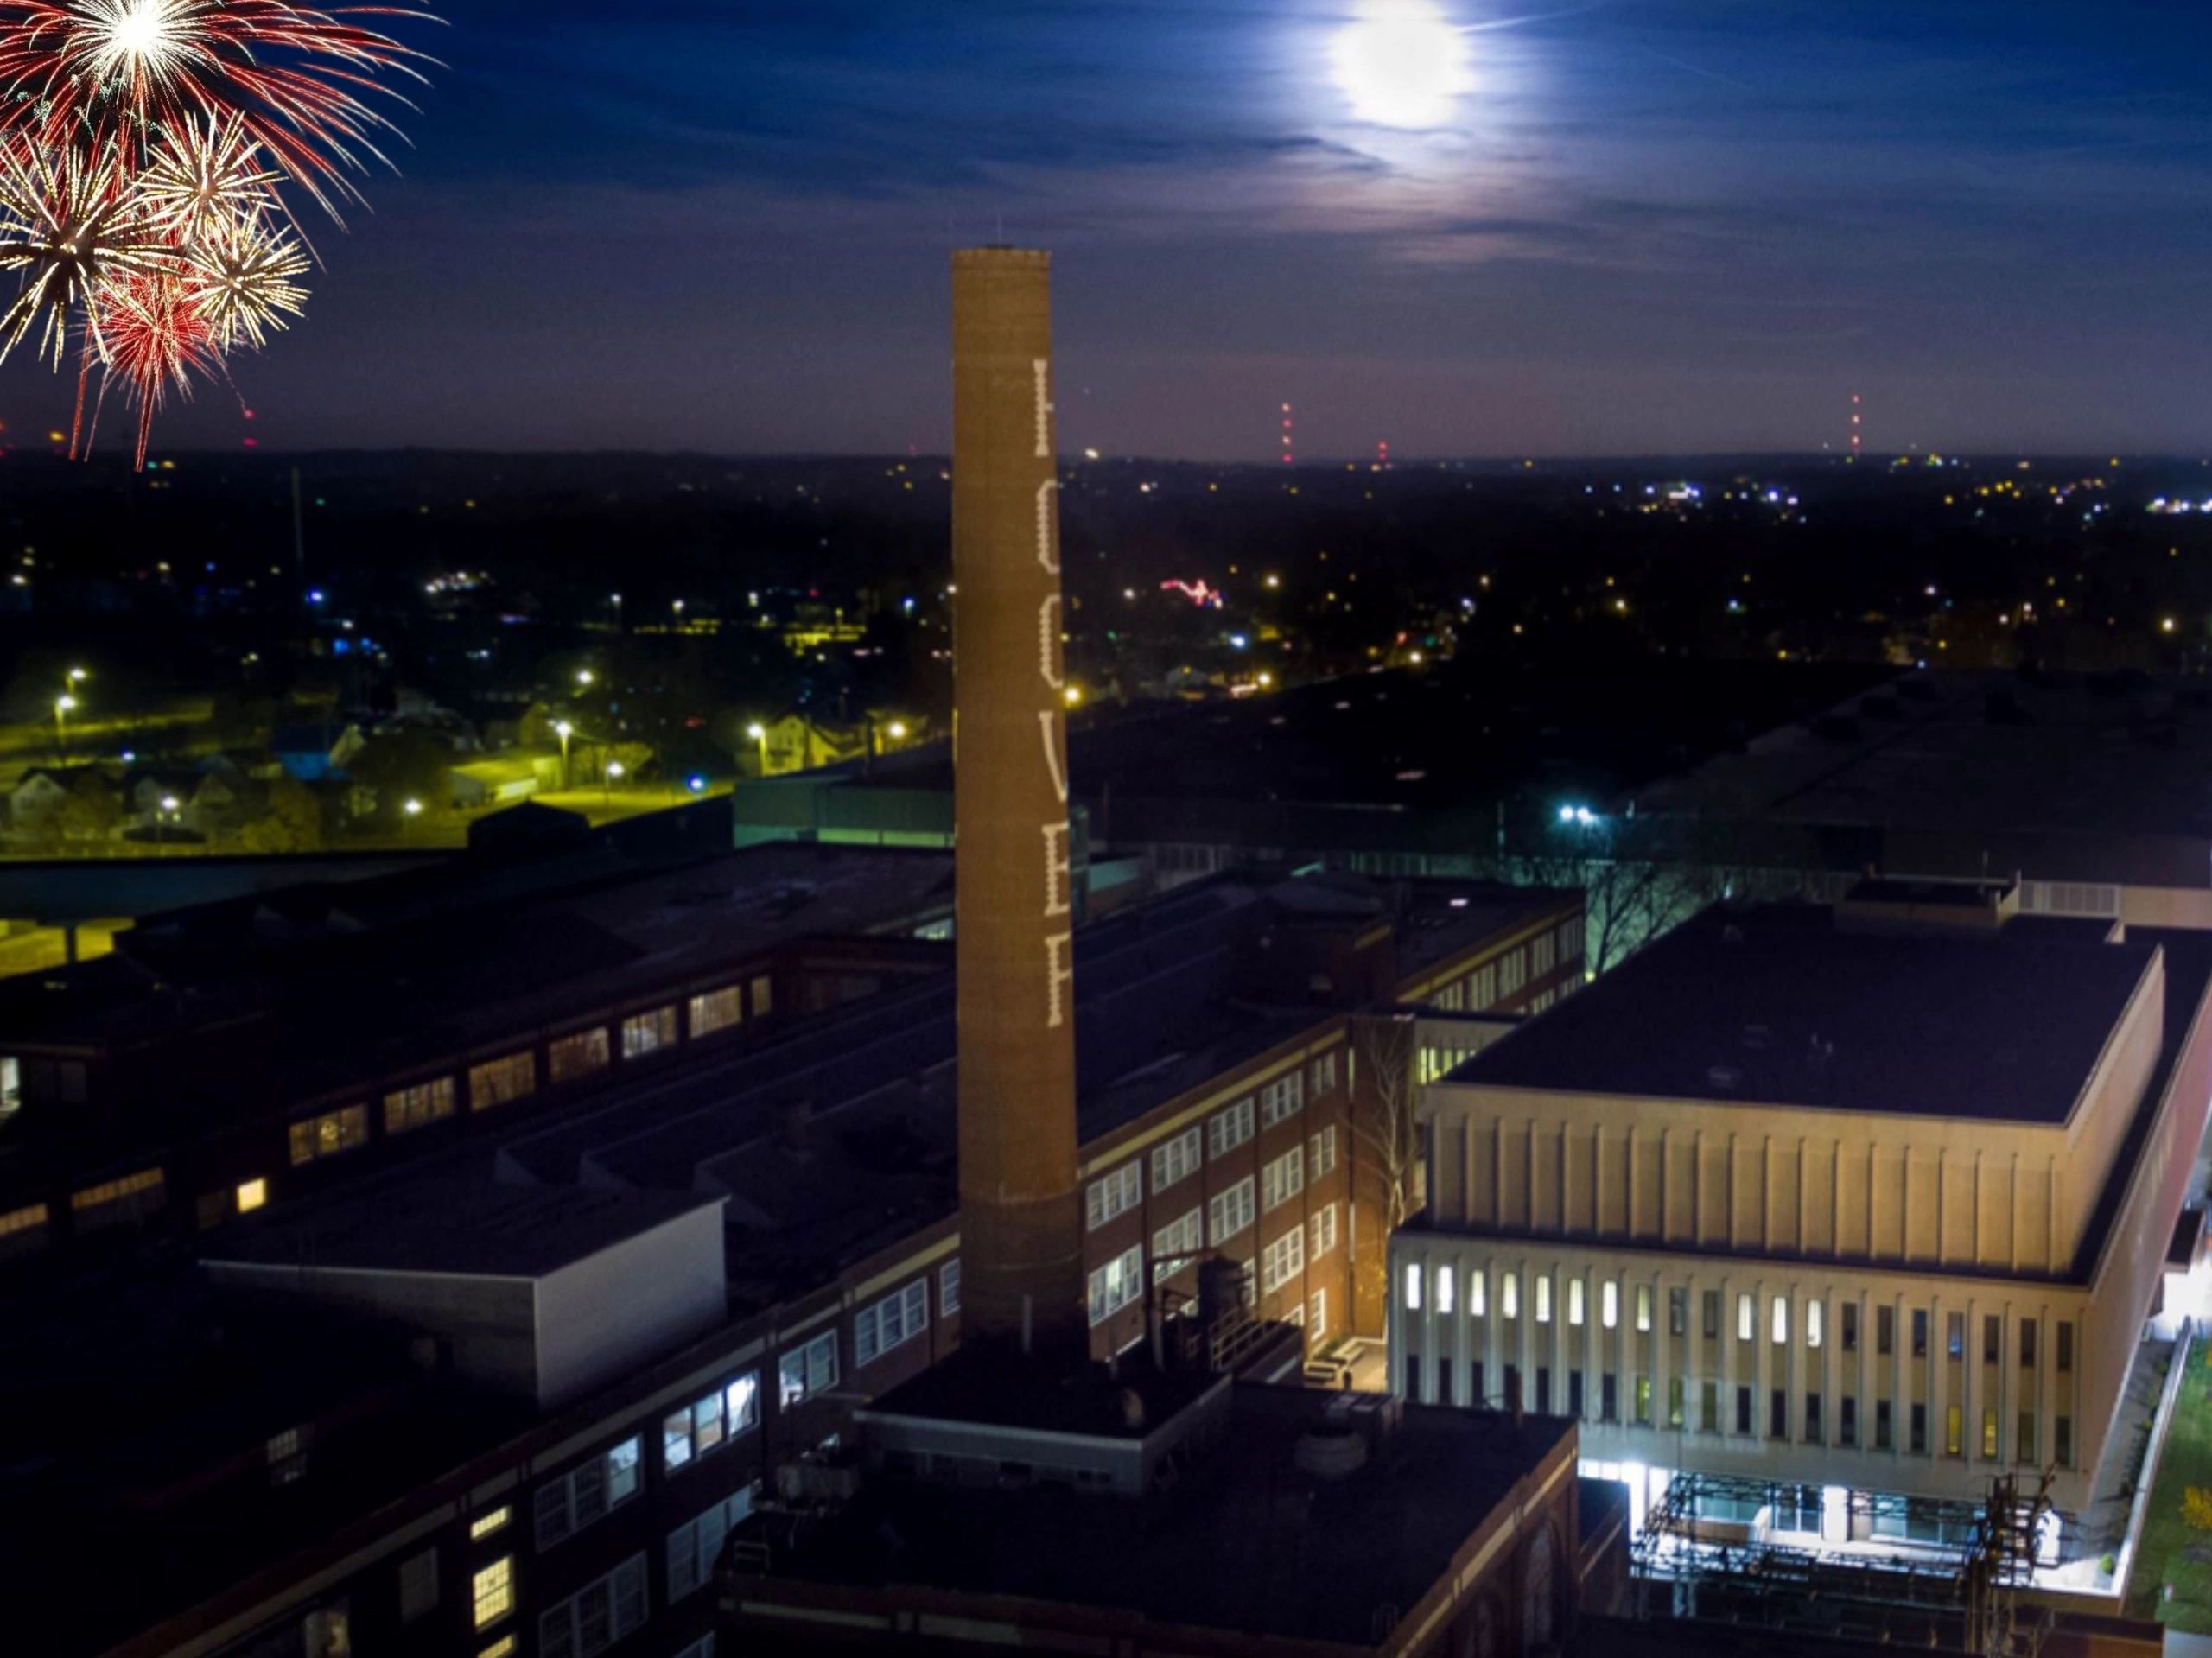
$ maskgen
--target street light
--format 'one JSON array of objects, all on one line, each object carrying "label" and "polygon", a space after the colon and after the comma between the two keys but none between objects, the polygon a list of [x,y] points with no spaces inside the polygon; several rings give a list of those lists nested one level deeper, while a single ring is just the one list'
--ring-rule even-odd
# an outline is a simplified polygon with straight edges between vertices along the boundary
[{"label": "street light", "polygon": [[63,761],[67,761],[66,720],[68,714],[79,706],[77,698],[73,695],[65,692],[56,698],[54,704],[58,754]]},{"label": "street light", "polygon": [[175,818],[181,808],[181,801],[173,794],[166,794],[160,798],[156,825],[156,844],[166,844],[168,837],[165,825]]},{"label": "street light", "polygon": [[403,810],[407,817],[412,818],[419,816],[423,810],[423,803],[418,798],[410,797],[404,801]]},{"label": "street light", "polygon": [[611,807],[611,787],[613,783],[620,779],[626,769],[620,760],[609,760],[604,768],[602,773],[602,790],[603,804]]},{"label": "street light", "polygon": [[758,755],[758,776],[765,778],[768,772],[767,734],[766,727],[758,721],[747,725],[746,734],[756,743]]},{"label": "street light", "polygon": [[893,721],[888,726],[887,734],[893,740],[904,740],[907,734],[908,727],[903,721]]},{"label": "street light", "polygon": [[556,721],[554,728],[561,744],[562,760],[561,773],[562,790],[564,793],[569,786],[569,741],[574,727],[568,721]]},{"label": "street light", "polygon": [[594,676],[592,670],[588,668],[581,668],[576,671],[575,679],[579,687],[588,687],[594,683]]}]

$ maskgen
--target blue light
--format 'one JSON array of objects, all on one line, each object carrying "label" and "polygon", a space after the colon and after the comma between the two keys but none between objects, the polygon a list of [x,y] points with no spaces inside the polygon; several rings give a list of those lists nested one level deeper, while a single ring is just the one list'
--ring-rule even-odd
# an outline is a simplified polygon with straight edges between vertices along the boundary
[{"label": "blue light", "polygon": [[702,794],[707,787],[707,781],[703,776],[694,774],[688,780],[688,787],[693,794]]},{"label": "blue light", "polygon": [[1561,823],[1573,823],[1575,817],[1575,808],[1568,804],[1562,804],[1559,810],[1559,818]]},{"label": "blue light", "polygon": [[1230,642],[1233,648],[1242,650],[1246,649],[1249,642],[1246,635],[1240,633],[1230,635]]},{"label": "blue light", "polygon": [[310,590],[308,595],[308,603],[315,605],[321,605],[325,600],[325,594],[322,589],[315,588]]}]

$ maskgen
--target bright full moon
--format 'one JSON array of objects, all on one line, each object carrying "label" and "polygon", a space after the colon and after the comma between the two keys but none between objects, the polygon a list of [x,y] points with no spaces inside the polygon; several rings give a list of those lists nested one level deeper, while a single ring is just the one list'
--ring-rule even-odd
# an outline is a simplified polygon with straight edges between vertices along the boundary
[{"label": "bright full moon", "polygon": [[1360,0],[1354,20],[1339,30],[1331,43],[1333,79],[1360,121],[1407,129],[1434,128],[1451,122],[1455,98],[1473,88],[1467,37],[1434,0]]}]

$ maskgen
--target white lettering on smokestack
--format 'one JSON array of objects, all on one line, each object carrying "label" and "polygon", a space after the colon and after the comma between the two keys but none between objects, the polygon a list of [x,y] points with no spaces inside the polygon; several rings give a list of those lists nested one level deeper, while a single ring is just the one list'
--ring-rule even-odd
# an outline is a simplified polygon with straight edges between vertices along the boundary
[{"label": "white lettering on smokestack", "polygon": [[1045,940],[1047,956],[1048,1027],[1058,1027],[1064,1023],[1064,988],[1071,983],[1072,972],[1067,958],[1072,935],[1064,932],[1049,936]]},{"label": "white lettering on smokestack", "polygon": [[1057,576],[1062,573],[1053,532],[1052,496],[1058,486],[1057,479],[1048,479],[1039,485],[1036,496],[1037,559],[1039,564],[1046,572]]},{"label": "white lettering on smokestack", "polygon": [[1067,825],[1064,823],[1044,825],[1046,863],[1046,902],[1044,914],[1047,917],[1070,914],[1069,889],[1071,866],[1067,844],[1069,833]]},{"label": "white lettering on smokestack", "polygon": [[[1059,704],[1065,676],[1058,661],[1060,594],[1055,590],[1040,603],[1039,616],[1040,677],[1053,701],[1039,715],[1046,761],[1058,800],[1064,808],[1069,797],[1064,752],[1065,732]],[[1068,850],[1069,829],[1065,816],[1041,826],[1045,846],[1045,916],[1070,914],[1071,865]],[[1061,1026],[1065,1018],[1065,991],[1073,976],[1069,955],[1072,935],[1060,932],[1046,937],[1048,1027]],[[1056,577],[1061,573],[1052,503],[1058,480],[1046,479],[1037,491],[1037,559],[1040,567]],[[1055,409],[1049,394],[1049,362],[1040,359],[1033,360],[1037,457],[1051,458],[1050,419]]]},{"label": "white lettering on smokestack", "polygon": [[1052,454],[1049,422],[1049,418],[1056,410],[1056,405],[1049,400],[1048,389],[1049,363],[1046,359],[1033,359],[1036,399],[1035,437],[1036,442],[1035,454],[1037,458],[1051,458]]},{"label": "white lettering on smokestack", "polygon": [[1040,601],[1039,620],[1040,673],[1048,687],[1057,692],[1064,688],[1064,676],[1055,663],[1055,646],[1058,643],[1061,595],[1055,591]]}]

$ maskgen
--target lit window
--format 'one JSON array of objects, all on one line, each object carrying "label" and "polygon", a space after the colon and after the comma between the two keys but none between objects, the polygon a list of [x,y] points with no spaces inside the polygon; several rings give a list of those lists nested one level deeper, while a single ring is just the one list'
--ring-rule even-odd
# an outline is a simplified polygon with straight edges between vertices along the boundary
[{"label": "lit window", "polygon": [[454,1115],[455,1084],[453,1077],[443,1077],[387,1093],[384,1097],[385,1126],[387,1134],[402,1133]]},{"label": "lit window", "polygon": [[1771,1299],[1771,1342],[1777,1346],[1786,1344],[1789,1338],[1789,1305],[1786,1296],[1776,1295]]},{"label": "lit window", "polygon": [[1408,1263],[1404,1269],[1404,1305],[1408,1311],[1419,1311],[1421,1306],[1421,1287],[1422,1268],[1418,1263]]},{"label": "lit window", "polygon": [[1604,1328],[1610,1330],[1617,1327],[1618,1317],[1618,1286],[1617,1281],[1609,1280],[1601,1285],[1601,1323]]},{"label": "lit window", "polygon": [[530,1096],[536,1089],[536,1057],[533,1051],[522,1051],[474,1065],[468,1072],[470,1110],[480,1111]]},{"label": "lit window", "polygon": [[473,1574],[472,1591],[474,1627],[480,1631],[512,1612],[515,1604],[512,1555],[494,1561]]},{"label": "lit window", "polygon": [[503,1505],[478,1517],[472,1521],[469,1533],[470,1540],[479,1540],[505,1528],[511,1522],[512,1511],[510,1505]]},{"label": "lit window", "polygon": [[1738,1308],[1738,1327],[1739,1341],[1747,1343],[1755,1339],[1755,1299],[1750,1292],[1739,1293]]},{"label": "lit window", "polygon": [[857,1312],[855,1321],[855,1363],[863,1364],[922,1335],[928,1327],[927,1280],[917,1279],[900,1291]]},{"label": "lit window", "polygon": [[690,1033],[695,1039],[741,1024],[743,1019],[742,987],[732,986],[692,996],[689,1004]]},{"label": "lit window", "polygon": [[781,1355],[779,1369],[779,1407],[786,1408],[835,1387],[839,1378],[837,1337],[833,1330]]},{"label": "lit window", "polygon": [[500,1638],[480,1651],[477,1658],[512,1658],[518,1648],[517,1637],[511,1634]]},{"label": "lit window", "polygon": [[1487,1312],[1487,1274],[1479,1268],[1470,1272],[1466,1276],[1468,1310],[1471,1317],[1484,1317]]},{"label": "lit window", "polygon": [[1580,1327],[1585,1323],[1585,1285],[1582,1278],[1575,1277],[1567,1281],[1568,1321],[1571,1326]]},{"label": "lit window", "polygon": [[1502,1316],[1509,1319],[1519,1317],[1517,1273],[1508,1272],[1503,1274],[1501,1284],[1501,1305]]},{"label": "lit window", "polygon": [[622,1052],[626,1059],[638,1058],[677,1044],[677,1009],[672,1005],[626,1017],[621,1025]]},{"label": "lit window", "polygon": [[1446,1265],[1438,1267],[1436,1276],[1436,1310],[1441,1314],[1450,1314],[1454,1311],[1455,1299],[1454,1273],[1452,1267]]},{"label": "lit window", "polygon": [[1552,1318],[1552,1281],[1548,1273],[1538,1276],[1533,1281],[1535,1307],[1535,1321],[1540,1324],[1549,1324]]},{"label": "lit window", "polygon": [[[1143,1252],[1141,1247],[1133,1247],[1089,1274],[1088,1286],[1089,1319],[1095,1326],[1138,1299],[1143,1291]],[[1292,1234],[1302,1242],[1303,1230]]]},{"label": "lit window", "polygon": [[548,1047],[548,1071],[550,1081],[556,1084],[603,1069],[609,1064],[610,1046],[607,1030],[604,1026],[571,1033],[553,1040]]},{"label": "lit window", "polygon": [[1636,1328],[1638,1332],[1649,1332],[1651,1328],[1651,1287],[1647,1285],[1638,1285],[1636,1291]]},{"label": "lit window", "polygon": [[1095,1229],[1122,1214],[1138,1208],[1142,1197],[1141,1163],[1134,1159],[1108,1175],[1090,1184],[1086,1194],[1086,1229]]},{"label": "lit window", "polygon": [[1823,1336],[1823,1310],[1821,1302],[1816,1299],[1808,1301],[1805,1312],[1805,1339],[1808,1349],[1817,1349],[1821,1346]]},{"label": "lit window", "polygon": [[236,1191],[237,1208],[239,1214],[249,1213],[264,1206],[267,1200],[267,1187],[265,1178],[257,1178],[239,1184]]}]

